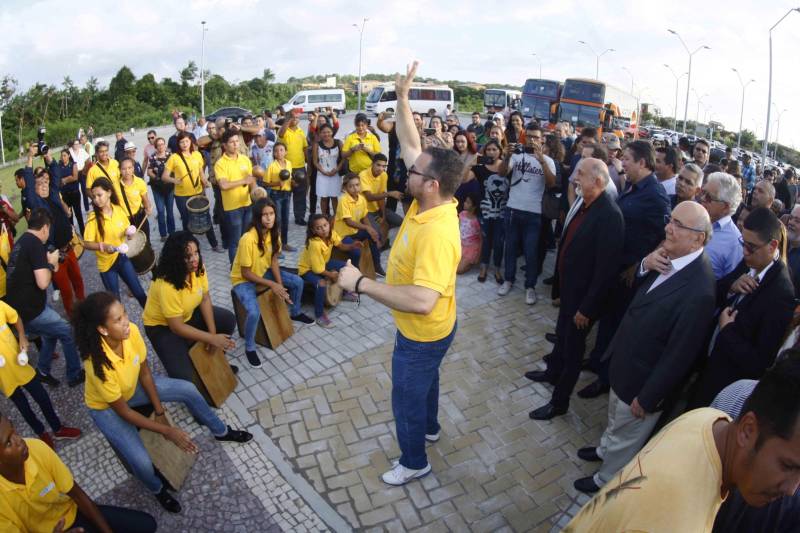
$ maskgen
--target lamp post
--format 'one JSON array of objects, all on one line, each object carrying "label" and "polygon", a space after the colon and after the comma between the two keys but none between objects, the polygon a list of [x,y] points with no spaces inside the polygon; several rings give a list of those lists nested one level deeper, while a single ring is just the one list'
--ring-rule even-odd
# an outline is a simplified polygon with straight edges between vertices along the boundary
[{"label": "lamp post", "polygon": [[626,67],[624,66],[620,68],[630,76],[631,80],[631,94],[635,93],[634,92],[634,77],[630,70]]},{"label": "lamp post", "polygon": [[677,110],[678,103],[679,85],[679,81],[683,76],[687,74],[686,72],[678,76],[674,71],[668,64],[664,64],[665,67],[668,68],[675,79],[675,96],[674,113],[674,117],[673,130],[677,132],[677,116],[678,108]]},{"label": "lamp post", "polygon": [[583,40],[579,40],[578,42],[587,46],[592,52],[596,57],[596,72],[595,79],[599,79],[599,61],[602,56],[609,52],[613,52],[616,51],[612,48],[609,48],[598,55],[592,47],[592,46]]},{"label": "lamp post", "polygon": [[354,23],[352,26],[358,29],[360,33],[359,44],[359,53],[358,82],[358,111],[361,112],[362,88],[362,50],[364,29],[366,23],[369,19],[365,17],[362,21],[360,28],[359,25]]},{"label": "lamp post", "polygon": [[[695,91],[697,90],[692,90],[697,98],[697,103],[696,122],[695,133],[696,135],[698,131],[699,121],[699,111],[701,103],[701,102],[706,96],[710,96],[706,93],[705,93],[701,96]],[[685,128],[685,123],[684,125],[684,130]]]},{"label": "lamp post", "polygon": [[794,11],[800,12],[800,8],[792,8],[783,15],[769,30],[769,70],[768,93],[768,99],[765,136],[762,153],[763,159],[766,160],[768,149],[770,125],[770,116],[772,101],[771,102],[772,92],[772,70],[773,65],[772,56],[772,31],[790,14]]},{"label": "lamp post", "polygon": [[538,63],[539,67],[539,79],[542,79],[542,63],[540,57],[535,53],[530,54],[535,57]]},{"label": "lamp post", "polygon": [[2,164],[6,163],[4,150],[4,146],[2,128],[2,118],[3,112],[1,108],[0,111],[0,152],[2,159]]},{"label": "lamp post", "polygon": [[689,92],[691,88],[691,77],[692,61],[693,55],[703,49],[712,49],[706,45],[702,45],[692,52],[685,43],[679,34],[675,31],[671,29],[668,29],[669,32],[677,37],[686,51],[689,57],[687,84],[687,92],[685,106],[683,129],[683,133],[686,134],[686,124],[688,116],[688,112]]},{"label": "lamp post", "polygon": [[773,143],[774,145],[773,154],[773,158],[777,159],[777,150],[779,142],[779,132],[781,117],[788,109],[784,108],[779,114],[775,122],[776,132]]},{"label": "lamp post", "polygon": [[201,94],[201,116],[205,118],[204,83],[205,82],[204,75],[204,47],[205,35],[207,31],[206,25],[206,21],[204,19],[201,23],[202,27],[201,50],[200,74]]},{"label": "lamp post", "polygon": [[755,79],[750,79],[747,83],[743,82],[743,81],[739,72],[736,68],[731,68],[736,74],[742,88],[742,97],[741,104],[740,117],[739,132],[737,140],[737,148],[741,148],[741,138],[742,130],[743,114],[745,99],[745,92],[746,88],[750,83],[755,82]]}]

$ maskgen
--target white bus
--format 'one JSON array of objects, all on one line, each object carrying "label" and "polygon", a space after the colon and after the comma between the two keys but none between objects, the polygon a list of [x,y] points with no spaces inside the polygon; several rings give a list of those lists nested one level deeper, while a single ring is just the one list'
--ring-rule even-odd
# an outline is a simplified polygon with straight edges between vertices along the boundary
[{"label": "white bus", "polygon": [[512,111],[518,109],[521,99],[522,91],[511,89],[501,89],[489,88],[484,91],[484,108],[487,113],[502,112],[507,118]]},{"label": "white bus", "polygon": [[345,113],[346,107],[345,93],[343,89],[321,89],[317,90],[302,90],[297,93],[286,103],[281,106],[284,112],[292,110],[302,113],[307,113],[312,111],[323,110],[329,107],[337,111],[340,115]]},{"label": "white bus", "polygon": [[[454,111],[454,103],[453,90],[445,85],[427,85],[421,84],[411,86],[409,93],[409,100],[412,111],[416,111],[425,114],[432,108],[438,114],[443,116],[449,104],[451,111]],[[366,99],[366,112],[377,114],[383,112],[395,112],[397,108],[397,100],[394,83],[386,83],[372,89]]]}]

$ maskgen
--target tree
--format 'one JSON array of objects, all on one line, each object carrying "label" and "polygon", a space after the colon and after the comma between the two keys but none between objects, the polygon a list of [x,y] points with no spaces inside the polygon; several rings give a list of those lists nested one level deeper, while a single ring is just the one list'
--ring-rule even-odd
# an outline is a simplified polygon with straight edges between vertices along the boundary
[{"label": "tree", "polygon": [[164,107],[168,104],[168,100],[162,88],[155,79],[153,74],[147,73],[135,83],[135,92],[136,98],[140,101],[151,105],[156,108]]},{"label": "tree", "polygon": [[10,75],[5,75],[0,82],[0,110],[4,110],[8,107],[18,88],[18,80]]},{"label": "tree", "polygon": [[261,78],[264,83],[269,84],[273,83],[275,79],[275,74],[271,71],[272,70],[268,68],[263,70],[262,78]]},{"label": "tree", "polygon": [[190,60],[187,66],[179,72],[180,77],[181,81],[184,85],[187,85],[198,77],[198,68],[195,62]]},{"label": "tree", "polygon": [[112,101],[115,99],[131,93],[136,79],[134,74],[127,66],[123,66],[111,80],[109,85],[108,94]]}]

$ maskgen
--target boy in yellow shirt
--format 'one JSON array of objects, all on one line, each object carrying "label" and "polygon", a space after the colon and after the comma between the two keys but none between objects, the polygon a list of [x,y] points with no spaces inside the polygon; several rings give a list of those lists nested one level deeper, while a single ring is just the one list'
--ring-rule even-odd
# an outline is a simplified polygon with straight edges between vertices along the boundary
[{"label": "boy in yellow shirt", "polygon": [[[292,176],[293,183],[292,192],[294,215],[296,224],[305,225],[307,183],[305,178],[306,166],[306,152],[308,148],[308,140],[305,133],[299,126],[299,119],[291,110],[278,132],[279,140],[285,144],[287,149],[286,157],[293,165]],[[315,207],[312,206],[312,213]]]},{"label": "boy in yellow shirt", "polygon": [[[352,171],[343,178],[344,192],[338,202],[335,218],[334,231],[342,236],[343,242],[347,244],[367,239],[370,249],[376,274],[380,276],[386,276],[380,264],[380,249],[381,241],[380,236],[370,223],[367,216],[367,200],[361,193],[360,177]],[[355,264],[360,266],[360,250],[353,250]]]},{"label": "boy in yellow shirt", "polygon": [[391,198],[398,200],[402,200],[404,196],[400,191],[388,191],[388,176],[386,172],[388,164],[388,159],[383,153],[377,153],[372,158],[372,165],[359,173],[362,193],[367,200],[368,216],[370,222],[376,230],[380,230],[380,220],[384,220],[392,227],[399,227],[402,223],[402,218],[396,212],[386,208],[386,199]]}]

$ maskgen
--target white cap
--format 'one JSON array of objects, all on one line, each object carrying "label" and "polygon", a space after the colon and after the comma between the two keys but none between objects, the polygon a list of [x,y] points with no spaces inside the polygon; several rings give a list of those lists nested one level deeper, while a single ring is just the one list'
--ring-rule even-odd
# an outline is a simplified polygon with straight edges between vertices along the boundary
[{"label": "white cap", "polygon": [[129,141],[130,142],[126,142],[124,146],[124,151],[134,150],[137,148],[135,144],[134,143]]}]

